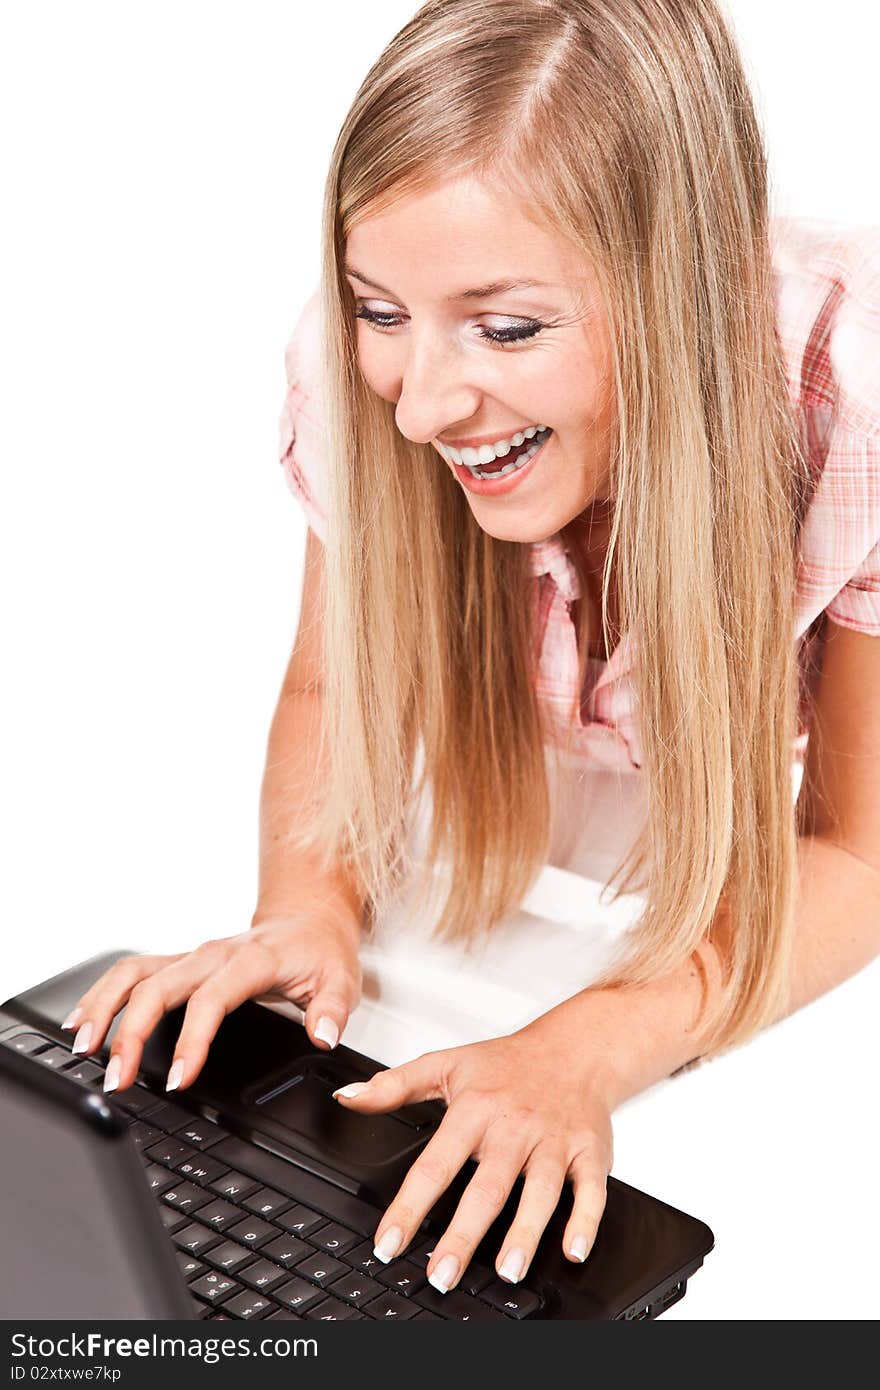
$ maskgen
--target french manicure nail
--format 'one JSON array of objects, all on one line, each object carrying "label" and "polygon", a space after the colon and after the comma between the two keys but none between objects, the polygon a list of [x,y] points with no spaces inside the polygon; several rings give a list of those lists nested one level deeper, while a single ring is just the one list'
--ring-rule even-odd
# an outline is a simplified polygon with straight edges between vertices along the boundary
[{"label": "french manicure nail", "polygon": [[446,1293],[455,1281],[459,1271],[459,1261],[453,1254],[447,1254],[441,1260],[434,1272],[428,1276],[429,1283],[441,1293]]},{"label": "french manicure nail", "polygon": [[72,1047],[72,1052],[76,1054],[87,1051],[90,1045],[92,1030],[92,1023],[89,1021],[82,1024],[75,1037]]},{"label": "french manicure nail", "polygon": [[386,1230],[374,1247],[373,1254],[384,1263],[388,1263],[397,1254],[403,1239],[403,1230],[395,1225]]},{"label": "french manicure nail", "polygon": [[339,1088],[332,1093],[333,1098],[341,1097],[345,1099],[354,1098],[361,1094],[367,1087],[368,1083],[351,1083],[343,1088]]},{"label": "french manicure nail", "polygon": [[587,1238],[583,1235],[576,1235],[572,1241],[569,1250],[571,1257],[581,1262],[586,1259],[587,1249]]},{"label": "french manicure nail", "polygon": [[185,1065],[185,1059],[179,1057],[171,1067],[168,1074],[166,1085],[166,1091],[171,1091],[177,1089],[181,1082],[183,1076]]},{"label": "french manicure nail", "polygon": [[339,1038],[339,1031],[335,1022],[330,1018],[322,1015],[319,1019],[314,1031],[314,1035],[316,1039],[326,1042],[332,1048],[336,1046]]},{"label": "french manicure nail", "polygon": [[62,1030],[68,1030],[74,1028],[82,1015],[82,1007],[76,1007],[69,1013],[67,1017],[61,1025]]},{"label": "french manicure nail", "polygon": [[118,1087],[121,1068],[121,1059],[117,1056],[113,1056],[108,1063],[105,1073],[103,1088],[105,1093],[113,1091]]},{"label": "french manicure nail", "polygon": [[515,1284],[521,1279],[524,1272],[526,1261],[526,1254],[521,1248],[514,1248],[507,1253],[498,1270],[499,1276]]}]

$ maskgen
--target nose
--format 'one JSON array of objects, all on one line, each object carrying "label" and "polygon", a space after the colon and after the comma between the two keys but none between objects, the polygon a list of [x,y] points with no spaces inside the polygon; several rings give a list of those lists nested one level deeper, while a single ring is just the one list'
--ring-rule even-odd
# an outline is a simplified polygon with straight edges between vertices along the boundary
[{"label": "nose", "polygon": [[411,330],[395,414],[396,425],[404,436],[416,443],[428,443],[439,434],[470,420],[476,415],[482,395],[481,389],[473,377],[473,367],[455,345],[447,342],[434,330],[417,334]]}]

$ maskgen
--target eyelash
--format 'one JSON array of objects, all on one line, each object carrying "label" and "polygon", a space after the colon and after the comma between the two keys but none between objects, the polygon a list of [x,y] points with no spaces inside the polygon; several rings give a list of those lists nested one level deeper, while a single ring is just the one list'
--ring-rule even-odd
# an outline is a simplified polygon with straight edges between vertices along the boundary
[{"label": "eyelash", "polygon": [[[504,346],[533,338],[544,329],[546,325],[537,320],[528,320],[521,327],[496,330],[480,327],[480,333],[485,339],[499,346]],[[384,313],[378,313],[361,306],[356,311],[356,317],[361,318],[380,331],[396,326],[400,316]]]}]

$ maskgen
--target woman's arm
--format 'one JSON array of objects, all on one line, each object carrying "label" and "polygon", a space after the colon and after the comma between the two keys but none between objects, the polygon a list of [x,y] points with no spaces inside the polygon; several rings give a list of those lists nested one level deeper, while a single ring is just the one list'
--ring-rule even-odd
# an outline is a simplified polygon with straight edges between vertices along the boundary
[{"label": "woman's arm", "polygon": [[[705,942],[693,959],[677,971],[649,984],[612,990],[587,989],[552,1009],[532,1027],[546,1026],[548,1033],[560,1029],[575,1034],[587,1015],[591,1033],[602,1020],[611,1044],[606,1058],[607,1076],[604,1089],[612,1108],[701,1056],[701,1021],[710,1017],[718,1003],[725,965],[720,948]],[[819,836],[802,836],[799,841],[798,894],[789,1014],[812,1001],[859,971],[880,953],[880,873],[843,847]]]},{"label": "woman's arm", "polygon": [[308,535],[301,607],[297,636],[270,731],[260,800],[260,843],[258,900],[251,925],[286,915],[294,907],[315,906],[360,925],[364,903],[340,867],[329,874],[322,872],[314,855],[292,851],[287,836],[309,814],[307,792],[322,783],[321,765],[317,752],[323,714],[321,589],[323,584],[323,545],[310,529]]}]

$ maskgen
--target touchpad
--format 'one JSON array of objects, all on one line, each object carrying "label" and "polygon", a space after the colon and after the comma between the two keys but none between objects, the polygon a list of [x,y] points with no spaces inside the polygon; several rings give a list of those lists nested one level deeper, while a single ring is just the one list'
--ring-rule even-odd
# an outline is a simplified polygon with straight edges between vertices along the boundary
[{"label": "touchpad", "polygon": [[264,1116],[306,1141],[315,1154],[368,1166],[384,1165],[425,1142],[423,1127],[393,1114],[366,1115],[348,1110],[332,1098],[332,1091],[352,1080],[350,1065],[342,1076],[325,1054],[317,1053],[310,1057],[300,1058],[288,1066],[286,1075],[276,1073],[243,1097],[246,1104],[253,1107],[253,1121],[257,1127]]}]

